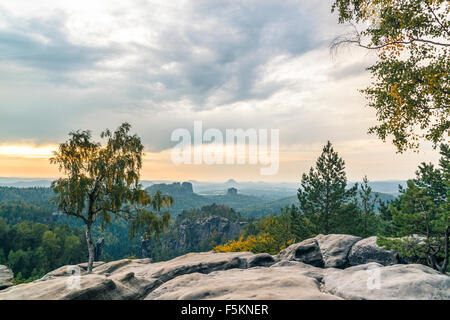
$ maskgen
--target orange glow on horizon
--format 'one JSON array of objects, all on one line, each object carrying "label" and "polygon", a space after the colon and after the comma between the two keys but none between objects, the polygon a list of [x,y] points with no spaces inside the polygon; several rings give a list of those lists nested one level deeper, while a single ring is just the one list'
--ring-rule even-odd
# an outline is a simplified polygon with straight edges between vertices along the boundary
[{"label": "orange glow on horizon", "polygon": [[[194,165],[174,165],[171,160],[171,149],[158,152],[146,152],[141,173],[141,180],[159,180],[182,181],[192,180],[203,181],[225,181],[232,178],[238,181],[270,181],[274,182],[287,181],[300,181],[302,173],[308,171],[314,164],[321,151],[321,146],[291,146],[290,149],[280,149],[279,173],[272,176],[263,176],[259,174],[261,165],[208,165],[204,164]],[[351,145],[336,145],[335,148],[346,162],[347,174],[348,179],[352,181],[361,180],[364,175],[368,176],[371,181],[380,180],[411,179],[420,162],[437,162],[439,155],[435,150],[426,151],[419,154],[407,154],[401,155],[393,153],[389,145],[373,142],[364,141]],[[29,178],[54,178],[62,176],[56,165],[50,165],[49,160],[53,151],[57,150],[58,144],[0,144],[0,177]]]},{"label": "orange glow on horizon", "polygon": [[45,145],[21,144],[0,144],[0,157],[11,157],[32,158],[47,159],[52,156],[52,152],[57,150],[58,146],[49,144]]}]

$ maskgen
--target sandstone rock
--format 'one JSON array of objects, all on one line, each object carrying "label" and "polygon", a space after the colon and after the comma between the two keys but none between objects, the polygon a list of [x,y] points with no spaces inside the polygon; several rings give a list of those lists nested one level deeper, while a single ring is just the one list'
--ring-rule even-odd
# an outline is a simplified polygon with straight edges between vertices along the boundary
[{"label": "sandstone rock", "polygon": [[176,235],[176,241],[164,244],[163,243],[163,248],[174,250],[178,252],[186,252],[198,247],[199,243],[209,242],[214,235],[220,235],[221,238],[226,239],[233,239],[239,236],[240,232],[246,224],[245,222],[233,222],[226,218],[217,216],[201,218],[193,221],[187,220],[182,222],[174,231]]},{"label": "sandstone rock", "polygon": [[152,242],[152,241],[148,239],[141,238],[140,241],[140,257],[143,258],[151,258],[151,254],[152,246],[151,248]]},{"label": "sandstone rock", "polygon": [[320,282],[321,282],[326,274],[329,274],[335,272],[339,272],[343,270],[332,268],[323,268],[317,267],[297,261],[292,261],[283,260],[272,265],[270,268],[285,267],[292,267],[291,270],[297,274],[301,274],[305,276],[313,278]]},{"label": "sandstone rock", "polygon": [[350,250],[355,243],[361,240],[361,238],[356,236],[340,234],[331,234],[327,235],[320,235],[316,237],[323,259],[325,268],[333,267],[336,268],[345,268],[348,264],[348,255]]},{"label": "sandstone rock", "polygon": [[359,241],[355,243],[350,251],[348,258],[349,262],[352,266],[374,262],[379,263],[383,265],[390,265],[397,264],[398,262],[397,254],[395,252],[386,250],[378,246],[376,242],[378,237],[374,236]]},{"label": "sandstone rock", "polygon": [[373,247],[373,238],[353,246],[359,238],[345,235],[320,235],[313,239],[309,239],[289,247],[275,257],[265,253],[255,254],[248,252],[220,253],[210,252],[192,253],[164,262],[152,263],[150,259],[125,259],[106,263],[95,262],[92,274],[86,274],[86,264],[61,267],[49,273],[42,278],[33,282],[10,287],[0,291],[0,300],[11,299],[145,299],[342,299],[450,299],[450,278],[422,265],[400,265],[384,266],[376,262],[350,267],[344,270],[331,267],[322,268],[311,265],[327,262],[328,266],[334,265],[340,268],[347,266],[347,254],[356,259],[359,253],[365,256],[358,261],[366,260],[370,257],[384,257],[382,253],[368,254],[362,248]]},{"label": "sandstone rock", "polygon": [[167,282],[150,293],[145,299],[150,300],[156,299],[167,300],[186,300],[219,299],[227,300],[234,299],[244,300],[253,299],[269,300],[278,299],[288,299],[292,300],[301,299],[339,299],[329,294],[321,292],[319,282],[312,278],[308,277],[296,272],[297,267],[279,267],[271,268],[257,267],[249,269],[236,269],[224,271],[219,271],[208,274],[202,274],[196,273],[184,275]]},{"label": "sandstone rock", "polygon": [[273,256],[269,254],[265,253],[260,253],[262,254],[250,255],[247,257],[245,257],[246,262],[246,268],[250,268],[260,266],[268,267],[274,264],[275,260]]},{"label": "sandstone rock", "polygon": [[[55,278],[56,277],[62,277],[74,275],[82,275],[87,274],[88,262],[84,262],[86,263],[81,263],[77,265],[73,265],[63,266],[50,272],[45,275],[40,279],[36,280],[37,281],[44,281]],[[99,261],[95,261],[93,264],[93,268],[95,268],[104,264],[105,264],[105,262]]]},{"label": "sandstone rock", "polygon": [[102,257],[105,243],[105,239],[103,237],[98,239],[95,245],[94,256],[94,261],[100,261],[101,257]]},{"label": "sandstone rock", "polygon": [[[88,262],[83,263],[77,264],[81,269],[86,270],[87,270],[88,266]],[[93,264],[93,268],[95,268],[101,265],[105,264],[105,262],[101,261],[94,261]]]},{"label": "sandstone rock", "polygon": [[121,259],[123,260],[119,260],[103,264],[95,268],[93,268],[93,272],[99,274],[110,274],[115,271],[132,262],[132,260],[130,259]]},{"label": "sandstone rock", "polygon": [[192,183],[188,182],[183,182],[181,185],[181,190],[182,188],[183,192],[188,193],[193,193],[193,187]]},{"label": "sandstone rock", "polygon": [[35,281],[36,282],[45,281],[60,277],[68,277],[74,275],[82,275],[87,274],[86,269],[84,269],[77,265],[67,265],[54,270],[46,274],[41,278]]},{"label": "sandstone rock", "polygon": [[136,279],[132,276],[125,277],[121,275],[114,278],[109,278],[102,275],[90,274],[79,277],[58,277],[42,281],[37,281],[25,284],[14,286],[0,292],[0,300],[107,300],[140,299],[151,291],[155,286],[159,285],[156,280],[150,281],[143,279]]},{"label": "sandstone rock", "polygon": [[307,239],[299,243],[290,246],[280,252],[277,257],[281,260],[293,260],[303,262],[314,266],[321,267],[324,265],[322,254],[317,241],[314,237],[313,239]]},{"label": "sandstone rock", "polygon": [[3,265],[0,265],[0,290],[7,288],[13,285],[14,274],[13,273],[9,268]]},{"label": "sandstone rock", "polygon": [[373,262],[367,264],[350,267],[338,273],[332,273],[325,275],[323,280],[325,284],[324,289],[328,292],[346,299],[366,299],[377,300],[400,299],[404,300],[411,299],[419,300],[440,299],[450,300],[450,277],[442,274],[426,266],[417,264],[385,266]]},{"label": "sandstone rock", "polygon": [[[134,267],[137,274],[146,278],[154,278],[165,282],[181,275],[193,273],[208,273],[220,270],[226,270],[236,268],[246,268],[249,256],[254,256],[254,254],[249,252],[237,252],[225,253],[203,252],[201,253],[190,253],[165,262],[154,263],[140,268]],[[126,269],[131,269],[131,267],[127,267]]]},{"label": "sandstone rock", "polygon": [[[89,274],[84,270],[75,266],[66,266],[56,269],[40,279],[31,283],[14,286],[0,292],[0,300],[13,299],[46,299],[56,299],[60,300],[69,299],[83,299],[96,300],[107,299],[111,300],[122,299],[142,299],[152,290],[165,282],[181,275],[198,272],[207,273],[217,270],[227,270],[234,268],[247,267],[247,257],[255,255],[247,252],[239,253],[220,253],[206,252],[204,253],[191,253],[166,262],[151,263],[151,259],[125,259],[101,264],[93,268],[93,273]],[[72,271],[78,269],[80,277]],[[80,285],[76,285],[78,280]]]}]

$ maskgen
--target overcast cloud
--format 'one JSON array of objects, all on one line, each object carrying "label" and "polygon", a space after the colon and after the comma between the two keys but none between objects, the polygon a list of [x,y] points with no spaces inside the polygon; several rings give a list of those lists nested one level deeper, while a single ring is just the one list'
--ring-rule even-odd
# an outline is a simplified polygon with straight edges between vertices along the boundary
[{"label": "overcast cloud", "polygon": [[[80,128],[100,129],[117,126],[122,120],[130,121],[143,136],[149,150],[158,151],[174,145],[169,141],[170,132],[177,127],[192,127],[193,120],[204,120],[206,125],[220,128],[235,127],[278,127],[286,132],[281,143],[309,143],[325,139],[330,133],[318,134],[325,129],[332,129],[335,120],[328,122],[322,113],[328,109],[344,118],[338,126],[354,133],[354,121],[345,121],[345,116],[358,106],[336,105],[353,103],[356,87],[365,80],[358,79],[367,64],[367,57],[355,56],[355,60],[333,61],[328,53],[328,44],[340,29],[330,11],[331,1],[172,1],[168,4],[150,1],[128,1],[126,5],[117,1],[6,1],[0,0],[0,99],[0,142],[32,141],[38,143],[54,143],[65,137],[69,130]],[[341,90],[344,82],[349,85],[331,105],[327,98]]]},{"label": "overcast cloud", "polygon": [[[370,80],[365,68],[373,63],[375,57],[354,47],[331,57],[328,47],[333,38],[347,31],[330,11],[332,0],[179,1],[45,0],[0,0],[0,146],[26,143],[53,145],[65,140],[70,130],[91,129],[96,134],[106,128],[114,128],[124,121],[130,122],[145,144],[151,165],[147,169],[146,178],[204,179],[233,177],[237,172],[242,179],[261,179],[246,168],[231,167],[219,174],[215,167],[175,168],[169,161],[169,149],[176,144],[170,141],[171,132],[178,127],[192,130],[194,120],[202,120],[205,128],[263,128],[280,130],[281,156],[280,175],[272,179],[292,180],[309,168],[327,140],[331,139],[348,164],[351,178],[360,180],[365,173],[374,178],[388,179],[411,177],[419,162],[437,158],[435,152],[398,156],[390,144],[383,145],[373,136],[367,135],[367,129],[375,123],[375,116],[358,90],[365,87]],[[22,160],[0,154],[0,175],[56,175],[46,166],[48,161]]]}]

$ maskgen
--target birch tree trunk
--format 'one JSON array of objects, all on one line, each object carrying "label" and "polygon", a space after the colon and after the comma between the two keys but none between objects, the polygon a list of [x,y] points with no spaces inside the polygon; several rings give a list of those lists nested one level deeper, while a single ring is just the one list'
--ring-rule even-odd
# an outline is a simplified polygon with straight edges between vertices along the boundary
[{"label": "birch tree trunk", "polygon": [[94,260],[94,244],[92,238],[91,231],[91,227],[92,223],[87,223],[86,226],[86,237],[89,255],[88,262],[88,273],[92,273],[93,264]]}]

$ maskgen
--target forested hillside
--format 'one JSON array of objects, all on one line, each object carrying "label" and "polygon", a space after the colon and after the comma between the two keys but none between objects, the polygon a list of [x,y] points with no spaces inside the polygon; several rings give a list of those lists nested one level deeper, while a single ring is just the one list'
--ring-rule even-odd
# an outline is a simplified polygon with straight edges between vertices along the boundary
[{"label": "forested hillside", "polygon": [[[0,187],[0,263],[9,265],[16,275],[16,282],[34,279],[61,265],[84,261],[87,259],[85,238],[82,224],[76,218],[60,214],[50,200],[55,196],[50,188],[24,188]],[[173,196],[175,200],[171,224],[167,233],[162,234],[159,239],[152,239],[146,242],[147,249],[154,260],[166,260],[186,252],[207,250],[233,239],[237,239],[242,234],[247,235],[255,233],[254,229],[261,229],[264,224],[273,218],[264,219],[259,222],[253,217],[263,217],[269,214],[276,215],[280,213],[280,208],[299,202],[296,196],[265,203],[256,197],[231,193],[222,195],[214,195],[204,196],[194,193],[190,183],[157,184],[147,189],[150,194],[160,190]],[[102,230],[98,222],[93,229],[94,239],[105,238],[105,245],[102,260],[110,261],[129,256],[142,256],[142,244],[139,238],[130,239],[128,233],[129,223],[120,219],[112,222],[107,229]]]}]

